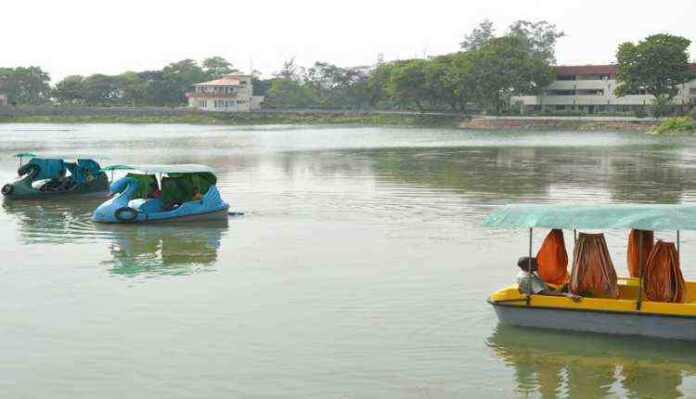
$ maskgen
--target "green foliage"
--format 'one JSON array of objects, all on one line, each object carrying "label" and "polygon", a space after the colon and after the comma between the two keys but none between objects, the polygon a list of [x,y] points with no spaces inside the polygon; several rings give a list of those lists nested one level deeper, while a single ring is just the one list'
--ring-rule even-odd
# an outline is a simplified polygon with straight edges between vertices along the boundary
[{"label": "green foliage", "polygon": [[114,105],[118,104],[121,94],[121,80],[116,76],[111,76],[98,74],[87,77],[84,82],[85,86],[85,100],[87,104],[100,105]]},{"label": "green foliage", "polygon": [[696,131],[696,121],[689,117],[674,117],[668,119],[659,125],[655,131],[656,133],[661,134],[674,133],[687,132],[691,132]]},{"label": "green foliage", "polygon": [[519,20],[514,22],[510,25],[508,35],[519,38],[527,49],[527,51],[540,57],[551,63],[555,63],[555,46],[558,39],[566,35],[557,29],[556,25],[548,23],[547,21],[531,22],[529,21]]},{"label": "green foliage", "polygon": [[464,41],[460,44],[463,51],[477,50],[487,45],[495,36],[495,30],[493,22],[488,19],[484,19],[479,25],[472,30],[470,34],[466,35]]},{"label": "green foliage", "polygon": [[316,103],[316,96],[313,89],[299,81],[282,78],[276,78],[271,81],[270,88],[266,94],[265,103],[268,108],[306,108],[310,107]]},{"label": "green foliage", "polygon": [[618,65],[617,78],[618,83],[615,93],[619,96],[646,93],[656,96],[658,108],[672,100],[679,90],[678,86],[695,78],[689,69],[689,59],[687,50],[691,41],[683,37],[666,34],[657,34],[646,38],[637,44],[627,42],[620,45],[617,52],[617,61]]},{"label": "green foliage", "polygon": [[31,104],[36,105],[48,102],[51,91],[50,84],[50,76],[39,67],[33,66],[28,67],[6,68],[0,68],[0,93],[6,94],[11,103],[22,104]]},{"label": "green foliage", "polygon": [[[558,30],[556,26],[545,21],[532,22],[523,20],[514,21],[508,28],[508,32],[503,36],[511,36],[519,38],[526,48],[528,52],[533,53],[548,61],[551,64],[555,63],[555,47],[557,40],[565,35],[563,32]],[[465,40],[461,44],[462,50],[466,51],[479,50],[487,46],[496,38],[494,25],[490,20],[485,19],[469,34],[465,36]]]},{"label": "green foliage", "polygon": [[511,95],[537,94],[554,79],[553,69],[544,55],[531,52],[524,40],[516,36],[505,36],[491,40],[489,44],[476,52],[472,57],[472,77],[479,102],[498,114],[508,103]]},{"label": "green foliage", "polygon": [[694,107],[689,111],[688,116],[690,117],[694,120],[696,121],[696,107]]},{"label": "green foliage", "polygon": [[225,59],[218,56],[215,56],[204,59],[202,63],[202,67],[204,71],[207,75],[209,79],[217,79],[231,73],[236,72],[231,63]]},{"label": "green foliage", "polygon": [[75,105],[80,104],[114,106],[145,106],[149,105],[166,106],[179,106],[186,103],[185,93],[190,91],[194,84],[221,77],[226,74],[234,72],[230,63],[221,57],[211,57],[204,60],[201,67],[192,59],[187,59],[172,63],[157,71],[125,72],[119,75],[109,75],[97,74],[85,77],[75,75],[69,76],[57,83],[51,93],[57,103]]},{"label": "green foliage", "polygon": [[426,73],[427,61],[420,59],[416,59],[398,63],[391,73],[390,81],[388,89],[392,97],[396,103],[406,108],[415,104],[419,111],[424,111],[423,104],[426,97],[429,93]]},{"label": "green foliage", "polygon": [[71,75],[56,84],[52,92],[52,95],[57,102],[61,104],[69,104],[73,105],[84,104],[86,101],[86,86],[84,77],[77,75]]}]

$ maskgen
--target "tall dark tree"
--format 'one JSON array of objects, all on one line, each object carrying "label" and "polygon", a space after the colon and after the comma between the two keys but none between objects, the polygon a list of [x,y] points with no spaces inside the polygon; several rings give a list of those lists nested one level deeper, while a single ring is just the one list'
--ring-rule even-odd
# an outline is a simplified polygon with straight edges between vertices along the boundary
[{"label": "tall dark tree", "polygon": [[467,35],[466,35],[464,40],[461,44],[461,48],[465,51],[473,50],[477,50],[487,45],[489,41],[495,37],[495,30],[493,22],[489,19],[485,19]]},{"label": "tall dark tree", "polygon": [[617,59],[618,69],[616,78],[618,82],[615,92],[618,96],[645,93],[653,95],[657,106],[657,116],[662,113],[662,108],[672,100],[678,93],[680,85],[693,79],[694,75],[689,68],[689,56],[687,50],[691,43],[689,39],[683,37],[666,34],[657,34],[646,38],[636,44],[627,42],[620,45],[617,52]]},{"label": "tall dark tree", "polygon": [[120,101],[122,93],[121,85],[121,81],[118,77],[99,74],[88,76],[84,81],[85,87],[85,100],[88,105],[98,105],[102,106],[117,105]]},{"label": "tall dark tree", "polygon": [[236,71],[233,67],[231,63],[222,57],[216,56],[203,59],[202,66],[203,69],[210,79],[217,79],[225,75],[232,73]]},{"label": "tall dark tree", "polygon": [[193,59],[185,59],[168,65],[162,69],[162,83],[164,87],[162,93],[165,97],[160,99],[160,102],[165,105],[181,105],[186,103],[185,93],[191,90],[195,84],[208,80],[209,76]]},{"label": "tall dark tree", "polygon": [[512,95],[526,95],[537,94],[553,81],[553,69],[548,60],[540,54],[530,53],[526,43],[518,36],[504,36],[493,40],[487,45],[474,53],[471,63],[471,73],[476,87],[477,101],[486,106],[491,110],[498,113],[507,105]]},{"label": "tall dark tree", "polygon": [[414,104],[420,112],[425,111],[425,103],[429,97],[430,93],[426,72],[428,61],[421,59],[414,59],[398,63],[393,70],[391,76],[389,89],[395,102],[406,108],[410,108]]},{"label": "tall dark tree", "polygon": [[275,77],[290,80],[297,80],[301,79],[302,72],[302,68],[297,65],[295,61],[295,57],[293,57],[285,61],[282,68],[279,72],[275,74]]},{"label": "tall dark tree", "polygon": [[6,68],[0,68],[0,92],[7,95],[10,102],[18,104],[42,104],[50,101],[51,88],[49,84],[50,80],[49,74],[44,71],[39,67],[33,66],[28,67]]},{"label": "tall dark tree", "polygon": [[86,90],[85,77],[78,75],[72,75],[65,78],[56,84],[52,92],[52,96],[59,104],[84,104],[86,100]]},{"label": "tall dark tree", "polygon": [[520,38],[529,51],[540,56],[552,64],[555,64],[555,48],[557,40],[565,36],[565,33],[559,30],[556,26],[545,21],[532,22],[523,20],[519,20],[514,22],[509,26],[508,35],[514,36]]}]

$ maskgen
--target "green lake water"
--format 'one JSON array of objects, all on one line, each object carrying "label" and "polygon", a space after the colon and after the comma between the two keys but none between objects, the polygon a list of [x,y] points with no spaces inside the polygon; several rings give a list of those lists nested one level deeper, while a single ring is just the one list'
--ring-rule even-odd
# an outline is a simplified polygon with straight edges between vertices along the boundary
[{"label": "green lake water", "polygon": [[[0,216],[0,397],[17,398],[449,398],[472,397],[696,397],[696,344],[529,330],[499,325],[486,297],[493,291],[514,281],[517,257],[527,253],[526,231],[483,230],[480,221],[497,205],[513,202],[652,202],[671,203],[696,201],[696,138],[655,138],[639,134],[555,132],[498,133],[439,129],[298,126],[228,127],[169,125],[26,125],[0,124],[0,177],[6,182],[14,177],[18,161],[10,156],[17,151],[99,155],[104,163],[203,163],[219,168],[219,188],[233,210],[246,213],[225,223],[133,226],[94,225],[89,216],[101,198],[77,198],[66,201],[3,201]],[[610,231],[606,237],[619,275],[625,275],[626,231]],[[696,279],[696,233],[682,233],[683,268],[686,279]],[[674,240],[672,231],[657,236]],[[538,247],[543,232],[534,237]]]}]

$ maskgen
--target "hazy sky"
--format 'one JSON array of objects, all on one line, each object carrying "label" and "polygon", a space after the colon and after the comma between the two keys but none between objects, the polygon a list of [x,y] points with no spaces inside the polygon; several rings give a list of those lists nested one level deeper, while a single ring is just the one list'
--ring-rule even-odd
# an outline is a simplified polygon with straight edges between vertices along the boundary
[{"label": "hazy sky", "polygon": [[[545,20],[554,23],[568,35],[558,43],[557,56],[559,64],[610,63],[619,42],[638,40],[649,34],[664,32],[682,35],[696,42],[696,0],[631,1],[617,0],[522,0],[388,1],[368,0],[328,1],[294,0],[277,1],[265,0],[235,1],[117,0],[0,0],[1,29],[3,36],[0,40],[0,66],[38,65],[49,71],[54,81],[70,74],[117,73],[127,70],[158,69],[168,63],[185,58],[200,60],[210,55],[220,55],[233,62],[237,68],[248,71],[251,65],[267,76],[279,70],[283,61],[293,56],[300,65],[309,65],[318,59],[344,66],[373,64],[381,52],[387,60],[439,54],[455,51],[463,37],[484,18],[490,18],[501,32],[516,19]],[[691,45],[692,58],[696,58],[696,45]]]}]

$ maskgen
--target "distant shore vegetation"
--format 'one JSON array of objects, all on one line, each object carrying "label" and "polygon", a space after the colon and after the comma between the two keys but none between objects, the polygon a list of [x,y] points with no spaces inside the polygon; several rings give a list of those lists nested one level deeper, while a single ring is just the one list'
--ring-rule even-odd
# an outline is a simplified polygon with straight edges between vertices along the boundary
[{"label": "distant shore vegetation", "polygon": [[[325,62],[317,62],[309,67],[301,67],[291,58],[270,78],[264,78],[256,71],[252,71],[254,95],[265,95],[264,109],[343,109],[412,110],[420,112],[479,113],[498,115],[514,112],[509,97],[517,95],[541,95],[554,78],[556,41],[565,35],[553,24],[543,21],[516,21],[498,35],[492,22],[485,20],[466,36],[457,51],[442,55],[378,63],[370,66],[341,67]],[[181,107],[187,104],[185,93],[191,91],[194,84],[218,78],[237,71],[231,63],[222,57],[214,56],[200,61],[186,59],[168,64],[163,69],[137,72],[129,71],[116,75],[95,74],[90,76],[70,75],[52,85],[49,74],[37,66],[9,68],[0,68],[0,93],[7,95],[11,105],[99,106],[106,107]],[[656,98],[654,116],[664,115],[667,105],[676,94],[679,85],[695,78],[688,67],[690,39],[659,33],[636,43],[622,43],[617,50],[618,85],[615,92],[620,96],[641,93],[653,94]]]}]

